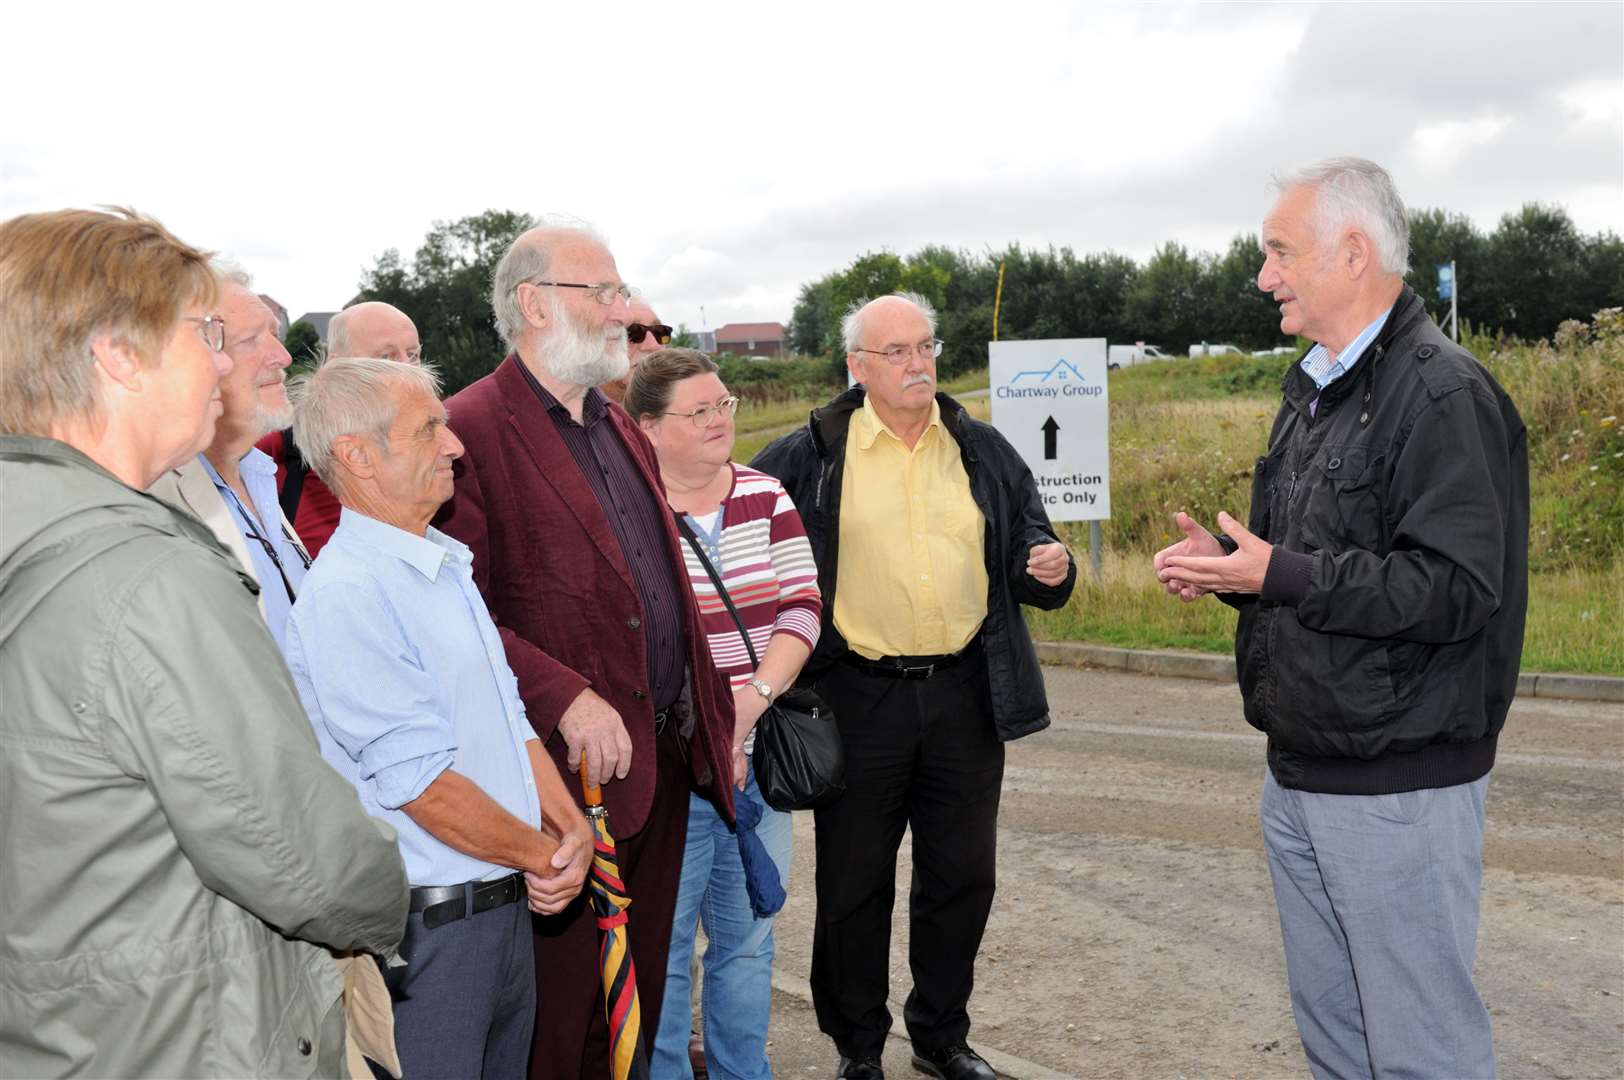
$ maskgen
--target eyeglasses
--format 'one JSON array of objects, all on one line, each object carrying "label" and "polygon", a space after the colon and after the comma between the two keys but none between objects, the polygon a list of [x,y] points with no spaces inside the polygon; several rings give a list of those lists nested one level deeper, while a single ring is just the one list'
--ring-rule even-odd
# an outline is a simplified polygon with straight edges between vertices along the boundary
[{"label": "eyeglasses", "polygon": [[396,362],[404,362],[416,365],[421,364],[424,354],[422,349],[411,349],[401,352],[389,348],[382,353],[381,359]]},{"label": "eyeglasses", "polygon": [[532,285],[592,290],[592,295],[600,304],[611,305],[617,295],[628,302],[633,291],[630,286],[622,282],[605,282],[589,284],[548,281],[533,281]]},{"label": "eyeglasses", "polygon": [[631,323],[626,326],[628,344],[641,344],[646,336],[652,333],[656,342],[662,346],[670,344],[673,334],[673,328],[663,324],[651,324]]},{"label": "eyeglasses", "polygon": [[853,351],[869,353],[881,356],[891,365],[899,366],[907,362],[916,352],[922,358],[935,358],[940,356],[945,343],[939,339],[931,339],[912,345],[900,345],[881,350],[859,348]]},{"label": "eyeglasses", "polygon": [[702,405],[688,413],[674,412],[667,412],[662,415],[688,417],[696,427],[703,429],[710,426],[713,420],[724,416],[730,418],[735,415],[740,402],[737,396],[728,396],[713,404]]},{"label": "eyeglasses", "polygon": [[198,332],[203,341],[215,352],[223,351],[225,338],[225,323],[223,317],[216,315],[199,317],[195,316],[183,316],[184,320],[198,323]]}]

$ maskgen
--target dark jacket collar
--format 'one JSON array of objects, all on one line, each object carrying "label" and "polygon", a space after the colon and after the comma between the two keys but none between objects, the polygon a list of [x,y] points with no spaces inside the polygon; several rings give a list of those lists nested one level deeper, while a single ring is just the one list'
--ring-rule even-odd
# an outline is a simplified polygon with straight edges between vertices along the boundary
[{"label": "dark jacket collar", "polygon": [[[846,390],[810,414],[809,429],[819,458],[828,458],[833,447],[844,447],[852,416],[862,405],[866,396],[866,389],[860,384]],[[935,396],[943,425],[963,450],[963,438],[969,423],[974,423],[962,405],[945,393],[937,392]]]}]

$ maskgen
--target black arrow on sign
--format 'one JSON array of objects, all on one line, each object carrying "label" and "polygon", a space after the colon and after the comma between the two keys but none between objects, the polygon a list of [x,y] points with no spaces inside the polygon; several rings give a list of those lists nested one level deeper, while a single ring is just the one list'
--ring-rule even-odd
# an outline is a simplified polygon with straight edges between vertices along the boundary
[{"label": "black arrow on sign", "polygon": [[1059,426],[1051,415],[1041,427],[1044,434],[1044,460],[1054,460],[1057,456],[1057,434],[1059,430]]}]

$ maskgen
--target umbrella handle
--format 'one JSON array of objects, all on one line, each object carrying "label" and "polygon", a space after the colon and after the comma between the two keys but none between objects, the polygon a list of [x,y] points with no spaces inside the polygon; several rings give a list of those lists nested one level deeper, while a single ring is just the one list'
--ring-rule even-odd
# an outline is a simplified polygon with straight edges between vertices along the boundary
[{"label": "umbrella handle", "polygon": [[581,780],[585,802],[588,807],[602,806],[602,799],[601,788],[590,781],[588,762],[585,754],[583,752],[579,766],[579,775]]}]

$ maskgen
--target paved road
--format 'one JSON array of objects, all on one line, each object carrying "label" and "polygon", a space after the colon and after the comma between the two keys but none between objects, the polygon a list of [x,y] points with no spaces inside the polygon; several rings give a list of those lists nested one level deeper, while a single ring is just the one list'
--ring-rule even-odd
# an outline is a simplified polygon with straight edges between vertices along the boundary
[{"label": "paved road", "polygon": [[[1000,894],[979,961],[972,1042],[1011,1055],[1001,1067],[1010,1074],[1094,1077],[1306,1076],[1306,1065],[1292,1023],[1272,898],[1255,815],[1264,757],[1262,739],[1243,723],[1234,687],[1194,680],[1053,668],[1047,670],[1055,726],[1009,748],[1000,837]],[[1514,707],[1490,790],[1478,982],[1494,1018],[1501,1075],[1508,1077],[1617,1077],[1624,1074],[1624,708],[1533,698]],[[795,870],[780,925],[771,1056],[780,1077],[832,1077],[835,1059],[803,997],[811,935],[812,836],[810,815],[797,815]],[[906,886],[900,889],[892,962],[894,998],[906,992]],[[904,1041],[893,1037],[885,1065],[893,1077],[911,1076]]]}]

